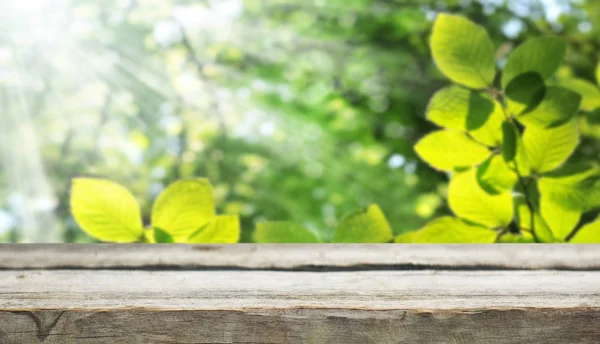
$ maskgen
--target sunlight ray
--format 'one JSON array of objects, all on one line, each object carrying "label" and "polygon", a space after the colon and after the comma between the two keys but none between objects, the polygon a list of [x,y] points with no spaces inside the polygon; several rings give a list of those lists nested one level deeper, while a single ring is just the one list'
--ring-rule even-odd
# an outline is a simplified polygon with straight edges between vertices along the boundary
[{"label": "sunlight ray", "polygon": [[[12,87],[9,91],[9,109],[3,117],[3,124],[0,128],[0,139],[5,140],[3,152],[3,165],[10,166],[12,172],[8,174],[8,183],[10,190],[9,202],[17,215],[19,223],[19,231],[15,234],[20,242],[61,242],[61,233],[58,228],[53,212],[57,202],[54,192],[48,180],[40,153],[40,148],[30,115],[23,86],[24,82],[22,74],[23,67],[19,56],[15,60],[17,69],[15,83],[16,87]],[[11,145],[11,142],[20,142],[18,147]]]}]

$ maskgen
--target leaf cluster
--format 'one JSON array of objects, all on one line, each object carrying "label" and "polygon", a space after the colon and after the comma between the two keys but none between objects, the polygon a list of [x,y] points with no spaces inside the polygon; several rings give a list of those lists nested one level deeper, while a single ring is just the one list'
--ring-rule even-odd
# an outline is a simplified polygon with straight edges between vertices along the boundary
[{"label": "leaf cluster", "polygon": [[456,217],[444,217],[430,222],[418,231],[397,237],[396,242],[600,242],[600,219],[583,225],[582,216],[600,206],[600,169],[592,163],[569,163],[569,158],[579,145],[580,139],[577,117],[579,109],[590,110],[598,106],[597,87],[580,80],[556,80],[554,76],[564,60],[567,50],[567,40],[551,36],[530,39],[512,51],[503,63],[502,74],[498,75],[494,47],[485,29],[463,17],[440,13],[434,24],[430,44],[433,57],[440,71],[455,84],[438,91],[430,100],[426,117],[442,129],[426,135],[415,146],[416,153],[432,167],[449,173],[448,203]]},{"label": "leaf cluster", "polygon": [[[89,235],[100,241],[125,243],[132,242],[159,243],[237,243],[240,239],[240,223],[237,215],[215,215],[212,186],[207,179],[186,179],[175,182],[162,192],[156,200],[152,209],[151,224],[144,228],[138,203],[132,194],[122,186],[107,180],[88,178],[78,178],[73,181],[71,196],[71,207],[73,216],[81,228]],[[341,243],[380,243],[389,242],[393,239],[391,227],[378,205],[372,205],[363,210],[357,211],[343,218],[336,228],[332,242]],[[254,237],[256,243],[318,243],[326,241],[312,231],[294,223],[282,222],[263,222],[258,224]]]},{"label": "leaf cluster", "polygon": [[78,178],[73,181],[71,196],[71,207],[73,216],[81,228],[89,235],[101,241],[112,242],[183,243],[235,243],[239,241],[240,229],[238,216],[230,215],[215,215],[212,186],[207,179],[188,179],[175,182],[162,192],[156,200],[152,209],[150,226],[144,227],[139,206],[133,195],[124,187],[107,180],[87,178]]}]

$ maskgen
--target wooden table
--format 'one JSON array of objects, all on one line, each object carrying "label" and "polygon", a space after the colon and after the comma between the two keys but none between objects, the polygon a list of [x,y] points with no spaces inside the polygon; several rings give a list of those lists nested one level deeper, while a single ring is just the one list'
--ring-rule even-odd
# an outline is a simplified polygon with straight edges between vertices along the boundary
[{"label": "wooden table", "polygon": [[28,245],[0,245],[0,343],[127,343],[470,343],[600,343],[600,247],[591,245],[247,245]]}]

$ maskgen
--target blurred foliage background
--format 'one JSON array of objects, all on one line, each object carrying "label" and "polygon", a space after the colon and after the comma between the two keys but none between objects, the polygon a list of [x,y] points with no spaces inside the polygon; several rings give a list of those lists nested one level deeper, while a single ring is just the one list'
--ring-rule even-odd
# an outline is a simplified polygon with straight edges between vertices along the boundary
[{"label": "blurred foliage background", "polygon": [[[530,37],[555,34],[569,38],[567,62],[559,73],[559,79],[576,77],[592,82],[600,48],[600,2],[595,0],[194,0],[3,0],[0,7],[0,242],[91,242],[70,217],[68,198],[71,177],[80,176],[106,177],[129,187],[140,201],[146,222],[153,199],[166,185],[182,177],[207,176],[215,187],[219,213],[241,214],[244,241],[249,241],[256,222],[267,219],[296,221],[329,237],[333,226],[346,213],[374,202],[381,206],[397,234],[416,229],[433,217],[449,212],[445,205],[447,177],[419,161],[412,148],[415,142],[434,127],[423,118],[430,95],[447,84],[434,65],[427,45],[433,19],[439,11],[459,13],[484,26],[494,41],[500,61],[516,45]],[[585,138],[573,160],[600,160],[600,117],[593,102],[600,99],[600,89],[587,87],[589,115],[581,116],[581,129]]]}]

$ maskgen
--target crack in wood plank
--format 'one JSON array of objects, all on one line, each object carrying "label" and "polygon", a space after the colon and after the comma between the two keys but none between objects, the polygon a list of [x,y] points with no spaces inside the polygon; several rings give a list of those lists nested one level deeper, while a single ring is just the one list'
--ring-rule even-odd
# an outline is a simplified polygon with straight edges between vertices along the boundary
[{"label": "crack in wood plank", "polygon": [[[14,311],[11,313],[23,314],[32,319],[36,326],[36,335],[40,342],[41,343],[45,342],[51,332],[56,326],[58,322],[63,315],[67,310],[54,311],[56,312],[48,311]],[[48,323],[48,318],[53,319]],[[42,316],[38,315],[42,313]],[[58,313],[57,315],[54,313]]]}]

